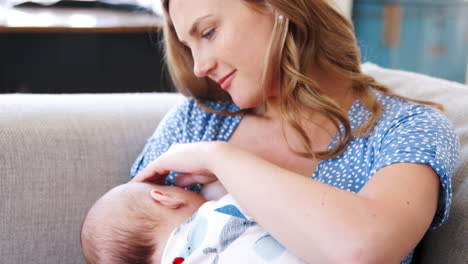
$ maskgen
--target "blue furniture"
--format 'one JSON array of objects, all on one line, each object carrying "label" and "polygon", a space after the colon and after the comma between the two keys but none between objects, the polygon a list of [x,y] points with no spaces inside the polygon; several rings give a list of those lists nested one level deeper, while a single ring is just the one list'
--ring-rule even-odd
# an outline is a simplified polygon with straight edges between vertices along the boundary
[{"label": "blue furniture", "polygon": [[362,61],[370,61],[385,67],[412,71],[464,83],[466,79],[468,51],[468,1],[460,0],[355,0],[353,8],[353,20],[357,36],[362,53]]}]

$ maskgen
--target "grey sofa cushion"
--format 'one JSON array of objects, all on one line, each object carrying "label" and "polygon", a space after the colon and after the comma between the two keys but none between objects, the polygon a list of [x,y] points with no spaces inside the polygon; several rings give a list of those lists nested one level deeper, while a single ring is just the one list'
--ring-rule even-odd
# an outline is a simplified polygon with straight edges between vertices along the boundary
[{"label": "grey sofa cushion", "polygon": [[53,95],[18,95],[0,95],[0,248],[1,264],[40,263],[54,264],[59,263],[83,263],[79,243],[79,231],[82,218],[90,205],[101,195],[112,187],[129,180],[129,170],[132,162],[141,151],[147,137],[151,135],[155,127],[168,108],[182,98],[178,95],[171,94]]}]

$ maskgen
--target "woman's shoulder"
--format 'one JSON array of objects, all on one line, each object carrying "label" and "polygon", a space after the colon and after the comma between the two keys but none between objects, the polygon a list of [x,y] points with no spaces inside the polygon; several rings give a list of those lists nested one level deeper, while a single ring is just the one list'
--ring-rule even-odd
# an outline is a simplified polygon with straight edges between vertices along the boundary
[{"label": "woman's shoulder", "polygon": [[[408,130],[413,130],[416,128],[424,128],[429,127],[432,129],[423,129],[423,131],[436,129],[448,131],[446,133],[454,133],[453,123],[439,110],[433,107],[395,96],[387,95],[377,91],[372,91],[377,100],[382,107],[381,115],[378,121],[374,124],[373,128],[367,136],[369,138],[377,138],[381,140],[383,136],[398,133],[403,133]],[[372,114],[359,100],[352,107],[348,113],[353,130],[360,126],[365,124],[370,118]]]},{"label": "woman's shoulder", "polygon": [[[359,137],[366,140],[358,140],[355,142],[363,142],[377,152],[373,153],[376,154],[385,152],[387,157],[393,151],[400,153],[406,153],[408,149],[414,149],[416,153],[421,148],[430,151],[434,154],[439,153],[443,153],[452,156],[455,161],[459,147],[459,140],[453,124],[440,110],[426,105],[417,103],[412,101],[397,97],[376,93],[377,99],[382,106],[382,115],[369,134]],[[360,109],[366,109],[362,105]],[[371,112],[367,112],[368,116]],[[400,152],[399,148],[403,148]]]},{"label": "woman's shoulder", "polygon": [[377,124],[371,140],[374,152],[374,157],[372,167],[371,174],[384,167],[391,164],[404,162],[411,163],[428,164],[439,175],[442,188],[439,198],[439,206],[430,228],[434,228],[446,221],[449,211],[451,200],[451,179],[455,172],[458,165],[460,152],[460,141],[452,123],[441,111],[432,107],[400,98],[380,94],[378,99],[381,103],[384,111],[381,119]]},{"label": "woman's shoulder", "polygon": [[377,93],[376,96],[382,107],[382,115],[380,120],[376,125],[377,127],[390,129],[389,128],[403,124],[424,125],[432,124],[438,126],[443,126],[448,129],[453,129],[453,126],[447,117],[440,110],[430,106],[418,103],[398,97]]},{"label": "woman's shoulder", "polygon": [[[451,121],[439,110],[428,106],[400,98],[385,95],[381,95],[380,100],[383,107],[383,112],[381,120],[377,123],[371,136],[371,141],[376,149],[385,152],[385,156],[389,157],[393,155],[400,159],[402,155],[411,159],[414,157],[416,160],[426,158],[440,175],[452,175],[454,171],[458,158],[460,145],[458,136]],[[444,164],[444,166],[436,166],[435,163],[440,164]]]}]

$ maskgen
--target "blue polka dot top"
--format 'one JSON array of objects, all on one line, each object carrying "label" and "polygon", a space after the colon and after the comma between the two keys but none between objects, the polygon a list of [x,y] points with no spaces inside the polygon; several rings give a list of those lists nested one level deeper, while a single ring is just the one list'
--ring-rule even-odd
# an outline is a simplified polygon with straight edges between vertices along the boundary
[{"label": "blue polka dot top", "polygon": [[[321,161],[311,179],[345,190],[356,193],[362,188],[377,171],[388,165],[398,163],[416,163],[429,165],[439,175],[441,186],[436,214],[430,228],[436,228],[445,222],[449,214],[452,193],[451,180],[458,164],[459,154],[459,140],[450,121],[438,111],[425,106],[401,99],[375,92],[376,97],[383,107],[382,116],[368,135],[354,138],[344,153],[335,158]],[[131,177],[135,176],[138,172],[163,153],[174,143],[185,143],[203,141],[228,141],[243,116],[222,116],[207,112],[200,108],[193,99],[187,99],[184,103],[175,107],[165,116],[152,136],[147,140],[147,144],[131,168]],[[372,113],[356,99],[348,112],[348,116],[353,130],[366,122]],[[215,110],[232,112],[240,109],[231,102],[215,102],[209,101],[204,103]],[[167,179],[167,184],[173,184],[175,173],[171,172]],[[413,251],[405,259],[402,263],[410,263]],[[332,148],[337,141],[336,135],[328,148]]]}]

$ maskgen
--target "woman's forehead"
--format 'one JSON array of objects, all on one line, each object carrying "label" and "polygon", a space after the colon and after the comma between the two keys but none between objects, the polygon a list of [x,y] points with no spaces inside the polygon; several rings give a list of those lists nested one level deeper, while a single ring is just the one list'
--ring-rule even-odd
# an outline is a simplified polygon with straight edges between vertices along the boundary
[{"label": "woman's forehead", "polygon": [[242,0],[171,0],[169,7],[169,15],[179,38],[184,38],[188,36],[190,30],[196,21],[201,18],[209,15],[214,16],[228,16],[230,12],[236,12],[235,3],[239,4]]},{"label": "woman's forehead", "polygon": [[258,14],[258,10],[252,9],[252,4],[247,4],[247,1],[241,0],[170,0],[169,10],[168,10],[171,22],[173,24],[179,39],[183,39],[189,35],[189,32],[195,22],[202,17],[211,16],[220,19],[227,19],[231,20],[242,19],[246,15],[252,15],[252,13]]},{"label": "woman's forehead", "polygon": [[169,14],[172,19],[182,17],[193,16],[205,12],[213,12],[219,10],[230,8],[234,2],[241,2],[241,0],[170,0],[169,10]]}]

